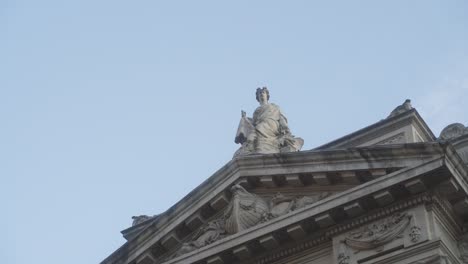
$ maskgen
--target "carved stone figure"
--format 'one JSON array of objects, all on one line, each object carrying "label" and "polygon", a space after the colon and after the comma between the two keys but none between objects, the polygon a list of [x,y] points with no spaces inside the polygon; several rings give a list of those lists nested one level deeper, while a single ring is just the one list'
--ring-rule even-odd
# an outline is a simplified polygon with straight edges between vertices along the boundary
[{"label": "carved stone figure", "polygon": [[389,118],[400,114],[410,110],[413,108],[411,104],[411,100],[407,98],[403,104],[396,107],[390,114],[387,118]]},{"label": "carved stone figure", "polygon": [[183,243],[180,249],[176,252],[174,256],[179,256],[210,244],[229,235],[242,231],[258,224],[286,214],[316,202],[331,194],[328,192],[321,193],[314,196],[289,197],[279,193],[272,197],[269,203],[264,199],[247,191],[240,185],[231,186],[232,198],[223,215],[219,218],[208,223],[195,233],[191,238],[189,242]]},{"label": "carved stone figure", "polygon": [[305,207],[314,203],[331,195],[331,193],[329,192],[324,192],[314,196],[306,196],[299,198],[296,199],[296,202],[294,207],[293,210],[296,210]]},{"label": "carved stone figure", "polygon": [[340,253],[337,258],[337,263],[340,264],[349,264],[349,259],[351,258],[343,253]]},{"label": "carved stone figure", "polygon": [[280,193],[278,193],[271,199],[270,204],[270,208],[269,212],[264,215],[262,219],[262,222],[264,222],[272,219],[286,214],[290,212],[294,209],[295,204],[295,200],[291,197],[287,197]]},{"label": "carved stone figure", "polygon": [[454,123],[445,127],[442,131],[439,137],[439,140],[447,140],[451,139],[456,138],[463,135],[468,134],[468,127],[465,127],[463,124],[459,123]]},{"label": "carved stone figure", "polygon": [[401,236],[401,233],[407,228],[410,223],[411,215],[404,213],[397,213],[397,214],[365,227],[351,233],[347,236],[343,242],[348,246],[356,250],[367,250],[376,248],[390,242],[399,236]]},{"label": "carved stone figure", "polygon": [[271,200],[269,205],[270,209],[268,213],[263,216],[262,222],[264,222],[286,214],[298,209],[305,207],[318,201],[326,197],[331,194],[329,192],[325,192],[314,196],[291,197],[285,196],[281,193],[277,193]]},{"label": "carved stone figure", "polygon": [[300,151],[304,142],[302,138],[294,137],[291,133],[288,126],[286,117],[282,113],[279,106],[269,102],[269,92],[267,87],[257,89],[256,94],[256,98],[260,105],[255,111],[252,118],[248,118],[243,110],[241,113],[241,118],[235,139],[235,143],[242,144],[241,148],[236,152],[234,156],[257,153],[266,154],[270,153],[289,152]]},{"label": "carved stone figure", "polygon": [[152,216],[144,215],[140,215],[138,216],[132,216],[133,222],[132,221],[132,226],[134,226],[144,222],[154,217]]},{"label": "carved stone figure", "polygon": [[232,199],[225,212],[225,229],[227,233],[232,234],[239,232],[253,226],[257,224],[262,220],[262,216],[268,213],[269,209],[267,202],[263,199],[254,194],[247,192],[242,186],[238,185],[234,185],[231,189],[233,195]]},{"label": "carved stone figure", "polygon": [[416,226],[412,226],[409,233],[410,239],[411,241],[415,243],[419,241],[421,236],[421,232],[422,232],[420,227]]},{"label": "carved stone figure", "polygon": [[224,237],[225,233],[224,224],[224,219],[219,219],[210,222],[198,231],[193,237],[193,241],[187,243],[183,243],[182,247],[179,250],[176,255],[177,256],[184,254],[212,243]]}]

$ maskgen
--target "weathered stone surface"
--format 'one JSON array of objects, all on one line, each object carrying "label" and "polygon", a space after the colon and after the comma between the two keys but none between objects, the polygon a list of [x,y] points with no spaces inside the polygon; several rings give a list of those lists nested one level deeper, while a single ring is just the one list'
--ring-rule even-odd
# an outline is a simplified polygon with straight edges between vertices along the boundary
[{"label": "weathered stone surface", "polygon": [[136,262],[136,264],[155,264],[156,262],[155,258],[149,253],[147,253],[145,254],[139,258]]},{"label": "weathered stone surface", "polygon": [[224,263],[223,259],[219,256],[216,256],[212,257],[208,259],[207,259],[206,263],[209,264],[222,264]]},{"label": "weathered stone surface", "polygon": [[268,213],[269,208],[267,202],[260,197],[254,194],[247,192],[244,188],[239,185],[234,185],[231,189],[233,197],[229,205],[224,214],[225,222],[225,229],[227,233],[232,234],[236,233],[249,228],[257,224],[261,221],[263,216]]},{"label": "weathered stone surface", "polygon": [[335,222],[331,215],[328,213],[320,215],[316,217],[315,216],[315,221],[319,226],[323,228],[326,227],[330,226],[334,224],[335,224]]},{"label": "weathered stone surface", "polygon": [[251,252],[249,248],[247,246],[243,245],[238,247],[237,247],[233,249],[233,253],[237,258],[241,260],[245,260],[251,257]]},{"label": "weathered stone surface", "polygon": [[289,174],[291,175],[286,175],[285,179],[288,185],[297,187],[299,186],[303,186],[304,184],[302,180],[298,174]]},{"label": "weathered stone surface", "polygon": [[312,175],[312,176],[315,182],[320,185],[330,185],[331,182],[326,173],[316,173]]},{"label": "weathered stone surface", "polygon": [[185,222],[187,226],[188,227],[192,230],[194,230],[201,226],[204,222],[203,217],[199,214],[201,213],[197,212],[186,220]]},{"label": "weathered stone surface", "polygon": [[426,186],[425,185],[421,179],[416,179],[411,181],[410,181],[406,183],[405,184],[406,189],[412,193],[414,193],[413,194],[422,192],[426,190]]},{"label": "weathered stone surface", "polygon": [[171,249],[177,245],[180,241],[177,236],[175,232],[172,232],[167,235],[161,240],[161,244],[167,249]]},{"label": "weathered stone surface", "polygon": [[270,249],[269,250],[277,248],[279,246],[279,242],[278,241],[274,235],[270,235],[263,237],[259,239],[259,243],[266,249]]},{"label": "weathered stone surface", "polygon": [[359,215],[363,213],[364,211],[364,210],[360,204],[359,202],[354,202],[354,203],[344,206],[344,210],[346,214],[350,217],[354,217]]},{"label": "weathered stone surface", "polygon": [[271,188],[276,187],[277,184],[276,183],[273,177],[271,176],[264,176],[260,178],[260,184],[263,186]]},{"label": "weathered stone surface", "polygon": [[220,210],[224,208],[225,206],[229,204],[229,201],[225,193],[222,193],[216,197],[210,204],[212,208],[216,210]]},{"label": "weathered stone surface", "polygon": [[294,239],[297,240],[301,239],[307,235],[307,233],[304,228],[301,224],[297,224],[287,228],[287,230],[286,230],[289,236]]},{"label": "weathered stone surface", "polygon": [[375,201],[381,206],[384,206],[393,202],[394,200],[393,195],[388,191],[384,191],[378,193],[373,196]]}]

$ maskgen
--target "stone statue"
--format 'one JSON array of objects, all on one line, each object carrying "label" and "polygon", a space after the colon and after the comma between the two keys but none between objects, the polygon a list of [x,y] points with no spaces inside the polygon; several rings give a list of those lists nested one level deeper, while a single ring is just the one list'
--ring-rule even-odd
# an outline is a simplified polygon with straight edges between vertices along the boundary
[{"label": "stone statue", "polygon": [[219,220],[212,221],[208,223],[202,228],[194,235],[194,240],[187,243],[183,243],[182,247],[179,250],[176,254],[176,256],[182,255],[184,254],[212,243],[224,237],[225,233],[224,224],[224,219],[217,219]]},{"label": "stone statue", "polygon": [[452,139],[468,134],[468,127],[465,127],[463,124],[459,123],[453,123],[444,128],[440,134],[439,139],[440,140],[448,140]]},{"label": "stone statue", "polygon": [[262,154],[285,152],[294,152],[300,150],[304,142],[302,138],[294,137],[291,133],[288,126],[286,117],[282,113],[279,106],[269,102],[270,95],[267,87],[257,89],[256,94],[256,98],[260,105],[255,111],[252,118],[248,118],[245,112],[241,110],[241,118],[234,142],[242,145],[234,156],[253,154],[257,153]]},{"label": "stone statue", "polygon": [[133,222],[132,221],[132,226],[134,226],[147,221],[148,220],[153,218],[153,216],[144,215],[140,215],[138,216],[132,216]]},{"label": "stone statue", "polygon": [[237,184],[231,187],[231,191],[233,196],[229,205],[228,205],[224,214],[225,222],[225,229],[228,234],[233,234],[247,229],[259,223],[262,219],[263,215],[268,213],[269,209],[267,202],[262,198],[254,194],[250,193],[241,186]]},{"label": "stone statue", "polygon": [[387,118],[391,118],[392,117],[403,113],[412,109],[413,109],[412,104],[411,106],[411,101],[410,99],[406,99],[404,103],[396,107],[390,114]]}]

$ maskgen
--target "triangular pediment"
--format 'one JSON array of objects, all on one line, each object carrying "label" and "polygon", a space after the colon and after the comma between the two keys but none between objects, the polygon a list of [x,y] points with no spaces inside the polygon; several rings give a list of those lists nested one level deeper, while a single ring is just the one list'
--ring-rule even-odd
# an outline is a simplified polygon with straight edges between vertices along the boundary
[{"label": "triangular pediment", "polygon": [[316,150],[334,149],[356,147],[360,147],[380,145],[399,144],[425,142],[432,142],[437,139],[414,107],[413,109],[391,116],[378,122],[323,145],[316,148]]},{"label": "triangular pediment", "polygon": [[[243,156],[232,160],[166,212],[143,223],[124,246],[127,253],[129,261],[133,259],[140,263],[145,263],[141,258],[150,258],[157,262],[186,263],[187,259],[200,250],[212,250],[224,242],[231,241],[229,245],[238,245],[231,240],[242,241],[249,241],[248,234],[254,231],[264,234],[275,223],[296,221],[301,222],[297,215],[307,218],[313,216],[306,210],[315,210],[319,213],[314,219],[316,224],[325,227],[334,222],[334,216],[322,212],[322,208],[332,208],[352,200],[363,193],[355,189],[393,176],[401,181],[414,177],[414,168],[422,166],[429,172],[444,166],[441,160],[445,152],[439,143],[419,143],[412,144],[362,147],[340,150],[318,150],[279,154]],[[226,219],[227,211],[232,210],[235,193],[232,186],[239,186],[251,197],[235,205],[251,209],[263,201],[266,209],[258,214],[245,229],[240,229],[235,232],[224,232],[215,238],[207,236],[199,241],[197,246],[180,251],[186,245],[194,242],[219,219]],[[387,184],[379,183],[377,189],[366,188],[367,192],[379,192],[367,207],[394,200],[398,192],[394,193],[383,190],[397,183],[389,180]],[[351,204],[347,213],[352,215],[365,208]],[[292,230],[290,236],[301,235],[301,230]],[[422,188],[417,181],[414,186],[407,187],[415,189]],[[269,243],[276,243],[271,241],[265,241],[267,248]],[[197,258],[203,258],[204,255],[197,254]]]}]

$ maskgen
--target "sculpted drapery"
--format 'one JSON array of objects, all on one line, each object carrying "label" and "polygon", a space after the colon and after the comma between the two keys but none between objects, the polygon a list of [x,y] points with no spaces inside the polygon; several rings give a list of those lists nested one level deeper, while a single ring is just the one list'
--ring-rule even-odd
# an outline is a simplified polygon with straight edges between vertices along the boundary
[{"label": "sculpted drapery", "polygon": [[236,152],[235,156],[258,153],[263,154],[299,151],[303,144],[303,140],[292,135],[288,127],[287,119],[282,113],[280,107],[272,103],[268,103],[269,93],[267,87],[257,88],[256,97],[261,105],[254,111],[253,118],[248,118],[243,110],[242,114],[235,140],[236,143],[242,144],[241,148]]}]

